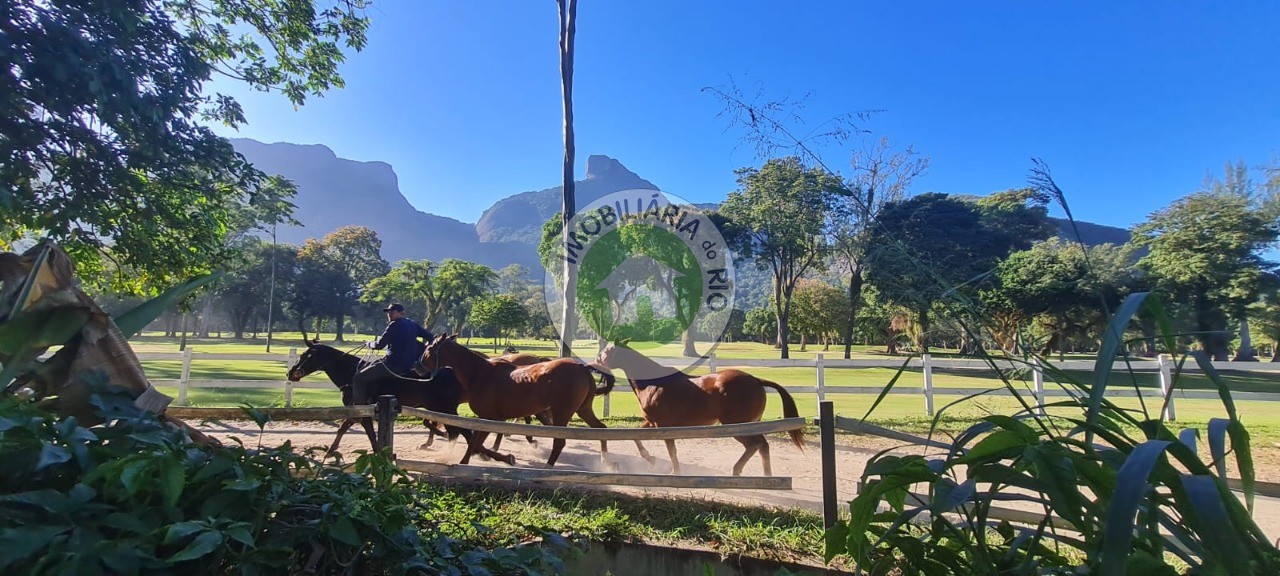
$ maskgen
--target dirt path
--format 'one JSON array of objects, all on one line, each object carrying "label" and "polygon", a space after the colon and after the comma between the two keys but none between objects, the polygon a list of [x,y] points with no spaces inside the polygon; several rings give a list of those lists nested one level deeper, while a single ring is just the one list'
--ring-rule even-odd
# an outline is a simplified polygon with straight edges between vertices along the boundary
[{"label": "dirt path", "polygon": [[[820,451],[815,438],[809,437],[803,452],[781,435],[769,436],[774,475],[792,477],[792,490],[707,490],[604,487],[609,490],[654,496],[675,496],[768,506],[809,509],[820,514],[822,507]],[[683,475],[730,475],[733,465],[743,452],[742,445],[733,439],[678,440],[677,447]],[[837,490],[840,502],[846,503],[856,495],[858,479],[870,457],[882,450],[896,446],[896,442],[874,437],[841,435],[837,442]],[[437,438],[430,447],[423,446],[428,436],[423,428],[398,424],[395,432],[396,452],[399,458],[453,464],[459,461],[464,451],[463,442],[451,443]],[[311,422],[281,422],[270,424],[261,439],[263,446],[276,446],[290,440],[295,447],[329,446],[337,425]],[[671,470],[665,445],[661,442],[647,442],[646,447],[658,461],[653,467],[640,457],[633,441],[609,443],[609,458],[621,472],[665,474]],[[600,461],[600,451],[598,442],[569,440],[555,468],[568,470],[607,471]],[[518,467],[540,467],[545,463],[551,447],[551,439],[538,439],[537,444],[530,444],[522,437],[507,437],[502,444],[502,452],[515,454]],[[218,437],[238,436],[248,447],[258,444],[258,431],[251,422],[205,423],[201,429]],[[1280,499],[1258,497],[1255,517],[1262,529],[1273,538],[1280,538]],[[369,442],[357,426],[344,437],[340,449],[345,455],[369,447]],[[1259,464],[1259,479],[1274,480],[1277,473],[1271,466],[1276,455],[1269,452]],[[760,460],[757,455],[745,466],[744,475],[762,475]],[[507,466],[474,457],[471,463],[484,466]],[[492,446],[492,436],[485,444]]]}]

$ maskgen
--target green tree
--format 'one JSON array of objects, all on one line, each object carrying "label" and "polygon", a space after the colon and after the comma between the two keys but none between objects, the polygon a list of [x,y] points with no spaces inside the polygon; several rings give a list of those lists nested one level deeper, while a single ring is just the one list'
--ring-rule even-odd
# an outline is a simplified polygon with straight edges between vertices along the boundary
[{"label": "green tree", "polygon": [[435,276],[435,289],[436,301],[440,316],[450,324],[455,332],[461,332],[466,327],[472,306],[478,301],[492,293],[498,279],[497,274],[489,267],[479,264],[456,259],[446,259],[441,264]]},{"label": "green tree", "polygon": [[0,9],[0,28],[6,40],[0,59],[0,116],[4,119],[0,144],[0,240],[4,248],[22,237],[43,236],[55,240],[69,251],[93,280],[104,265],[99,251],[109,246],[111,258],[129,271],[119,289],[151,290],[208,269],[223,260],[235,205],[253,205],[258,194],[286,185],[255,169],[200,121],[237,125],[245,122],[242,110],[232,97],[202,91],[216,72],[263,90],[278,89],[295,104],[342,83],[336,67],[345,58],[340,46],[359,50],[365,43],[363,1],[341,0],[321,11],[309,0],[282,2],[261,0],[61,2],[6,2]]},{"label": "green tree", "polygon": [[844,343],[844,358],[850,358],[858,307],[861,302],[872,232],[877,226],[880,213],[886,204],[900,201],[905,197],[912,182],[928,168],[930,158],[918,156],[911,147],[901,151],[893,151],[887,138],[880,138],[872,148],[855,152],[850,162],[854,175],[848,185],[851,193],[841,198],[831,214],[832,248],[836,266],[846,275],[848,293],[843,335]]},{"label": "green tree", "polygon": [[774,308],[771,306],[765,307],[753,308],[747,312],[744,321],[744,331],[748,336],[761,342],[767,342],[771,339],[770,335],[776,335],[777,322]]},{"label": "green tree", "polygon": [[[880,215],[880,223],[871,236],[871,245],[875,247],[869,255],[868,281],[876,286],[886,303],[903,307],[911,311],[920,339],[916,344],[923,352],[928,350],[927,336],[932,326],[931,314],[937,302],[945,305],[947,298],[962,305],[947,307],[960,320],[976,325],[978,308],[971,299],[984,278],[1000,261],[1013,251],[1028,248],[1035,241],[1046,237],[1052,232],[1047,220],[1047,197],[1030,190],[1012,190],[991,195],[976,202],[963,201],[938,193],[923,194],[885,206]],[[962,350],[969,349],[968,330],[962,330]]]},{"label": "green tree", "polygon": [[528,318],[528,314],[523,304],[511,295],[502,294],[477,300],[470,312],[471,323],[479,328],[492,330],[494,339],[494,352],[498,350],[499,340],[506,340],[511,332],[518,329],[525,324]]},{"label": "green tree", "polygon": [[259,320],[267,318],[267,309],[271,303],[268,295],[270,287],[263,279],[270,276],[274,256],[276,279],[276,307],[274,317],[281,318],[279,301],[288,299],[294,282],[298,249],[290,245],[274,245],[256,238],[250,238],[236,252],[235,257],[226,264],[227,272],[219,282],[214,293],[217,303],[229,318],[235,338],[242,339],[247,328]]},{"label": "green tree", "polygon": [[434,305],[438,299],[433,287],[434,264],[426,260],[406,260],[399,262],[385,275],[372,279],[365,285],[360,301],[367,304],[385,304],[391,302],[398,302],[404,305],[408,316],[421,319],[423,325],[429,328],[434,327],[439,316],[439,309]]},{"label": "green tree", "polygon": [[829,344],[843,328],[848,316],[848,301],[840,289],[820,280],[802,279],[797,284],[793,294],[792,323],[793,330],[800,335],[801,352],[805,350],[808,336],[813,336],[829,349]]},{"label": "green tree", "polygon": [[307,316],[330,317],[335,320],[336,339],[343,342],[345,318],[360,301],[363,287],[375,278],[386,274],[390,267],[380,254],[381,242],[374,231],[362,226],[345,226],[327,235],[320,241],[309,239],[299,251],[298,285],[294,291],[294,309],[301,321]]},{"label": "green tree", "polygon": [[1152,277],[1157,288],[1170,294],[1173,300],[1188,306],[1192,325],[1199,343],[1216,361],[1228,360],[1228,319],[1244,320],[1246,307],[1256,301],[1265,279],[1265,272],[1275,264],[1262,258],[1261,252],[1275,242],[1279,233],[1275,219],[1262,209],[1261,200],[1246,182],[1234,181],[1229,169],[1227,182],[1213,182],[1203,190],[1179,199],[1170,206],[1151,214],[1146,222],[1134,229],[1134,243],[1150,250],[1137,264]]},{"label": "green tree", "polygon": [[826,233],[827,216],[838,196],[846,193],[838,178],[822,169],[806,167],[797,157],[768,160],[760,169],[746,168],[737,170],[739,189],[729,194],[720,208],[720,214],[732,223],[726,240],[732,243],[739,254],[754,258],[757,266],[769,268],[773,276],[773,299],[777,324],[777,342],[783,359],[789,358],[789,318],[793,291],[797,281],[816,265],[820,265],[827,248]]}]

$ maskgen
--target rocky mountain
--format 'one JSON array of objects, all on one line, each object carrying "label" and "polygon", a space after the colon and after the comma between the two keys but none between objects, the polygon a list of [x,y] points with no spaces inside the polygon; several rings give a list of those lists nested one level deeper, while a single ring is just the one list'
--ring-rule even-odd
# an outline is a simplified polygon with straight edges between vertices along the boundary
[{"label": "rocky mountain", "polygon": [[[233,145],[252,163],[269,174],[279,174],[298,184],[295,217],[303,225],[278,228],[277,237],[282,242],[301,244],[308,238],[318,238],[344,225],[363,225],[377,231],[383,243],[382,254],[388,261],[457,258],[482,263],[497,269],[515,262],[540,275],[540,265],[536,250],[543,223],[560,211],[560,187],[520,193],[504,198],[485,210],[476,225],[422,211],[411,205],[399,189],[398,179],[391,165],[383,162],[363,162],[340,158],[326,146],[282,143],[267,144],[247,139],[232,139]],[[610,192],[632,189],[659,189],[627,168],[619,161],[607,156],[595,155],[588,157],[586,177],[576,184],[576,200],[580,207]],[[1086,244],[1122,243],[1128,240],[1128,230],[1084,222],[1077,223]],[[1058,220],[1062,237],[1075,238],[1067,222]],[[703,210],[715,209],[715,204],[697,204]]]},{"label": "rocky mountain", "polygon": [[[548,219],[560,212],[562,202],[561,198],[563,187],[559,186],[534,192],[525,192],[500,200],[484,212],[475,227],[480,240],[486,242],[512,241],[536,244],[541,240],[541,227]],[[586,179],[576,182],[575,197],[577,206],[584,206],[596,199],[613,192],[631,189],[658,190],[656,186],[627,169],[621,162],[604,155],[591,155],[587,161]]]}]

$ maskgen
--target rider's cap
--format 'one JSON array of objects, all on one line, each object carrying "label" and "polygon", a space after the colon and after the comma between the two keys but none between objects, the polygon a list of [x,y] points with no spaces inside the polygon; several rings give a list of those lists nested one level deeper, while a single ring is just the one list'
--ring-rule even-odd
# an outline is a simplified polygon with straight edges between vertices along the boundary
[{"label": "rider's cap", "polygon": [[397,311],[400,312],[404,312],[405,310],[404,305],[397,303],[392,303],[382,310],[385,312]]}]

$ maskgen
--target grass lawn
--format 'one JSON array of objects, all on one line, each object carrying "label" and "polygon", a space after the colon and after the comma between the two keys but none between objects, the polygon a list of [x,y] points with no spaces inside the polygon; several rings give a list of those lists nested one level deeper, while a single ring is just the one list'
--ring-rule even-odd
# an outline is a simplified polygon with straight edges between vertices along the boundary
[{"label": "grass lawn", "polygon": [[[202,359],[192,362],[192,380],[284,380],[285,362]],[[924,397],[914,394],[895,394],[885,398],[870,419],[907,430],[926,431],[932,420],[924,415]],[[189,404],[200,406],[230,406],[246,403],[256,406],[283,406],[283,389],[234,389],[190,388]],[[982,416],[995,413],[1011,413],[1020,407],[1014,399],[1006,397],[979,398],[946,409],[939,425],[941,430],[953,432],[963,429]],[[984,388],[1001,386],[993,371],[947,371],[934,369],[935,402],[938,410],[960,397],[947,394],[947,388]],[[1267,402],[1237,401],[1239,411],[1256,439],[1263,442],[1280,441],[1280,406]],[[892,368],[825,368],[825,386],[885,386],[898,371]],[[1226,416],[1220,403],[1214,400],[1176,400],[1179,425],[1204,428],[1210,418]],[[200,353],[244,354],[265,352],[265,340],[211,339],[189,339],[187,344]],[[1222,375],[1232,391],[1280,392],[1280,374],[1228,372]],[[814,386],[815,369],[803,367],[768,368],[754,367],[746,369],[757,376],[789,386]],[[778,352],[767,345],[752,343],[724,343],[717,350],[722,368],[732,367],[732,359],[772,359]],[[876,396],[868,394],[827,394],[839,414],[856,419],[866,413]],[[331,406],[339,403],[337,390],[295,389],[295,406]],[[177,352],[178,343],[155,332],[136,337],[132,343],[137,352]],[[610,416],[629,419],[639,416],[638,404],[632,394],[618,392],[610,396]],[[1116,373],[1112,376],[1112,387],[1158,387],[1156,373]],[[178,379],[182,368],[180,360],[144,361],[147,374],[154,379]],[[272,353],[287,354],[290,347],[304,348],[300,333],[280,333],[275,337]],[[556,352],[551,341],[516,340],[512,343],[522,351],[552,355]],[[1180,374],[1177,385],[1185,389],[1212,389],[1211,383],[1199,373]],[[801,416],[812,417],[818,413],[815,394],[794,394]],[[920,370],[908,370],[899,377],[898,386],[919,388],[923,385]],[[782,417],[781,403],[771,396],[765,418]],[[334,345],[340,348],[352,348],[373,337],[348,334],[347,343]],[[658,347],[650,354],[677,357],[679,350],[675,345]],[[476,350],[491,351],[489,339],[473,339],[472,345]],[[574,344],[584,355],[594,350],[595,342],[581,341]],[[885,357],[866,347],[854,348],[859,357]],[[1028,375],[1025,380],[1014,380],[1015,387],[1029,392],[1032,386]],[[1136,409],[1140,406],[1137,398],[1118,399],[1122,405]],[[328,383],[323,374],[308,376],[307,382]],[[811,359],[817,346],[792,356]],[[1086,381],[1092,376],[1085,372],[1071,372],[1072,377]],[[176,396],[176,387],[160,387],[167,395]],[[596,414],[603,414],[603,399],[597,399]],[[1148,411],[1153,414],[1159,409],[1148,399]],[[693,372],[705,374],[705,367]]]}]

